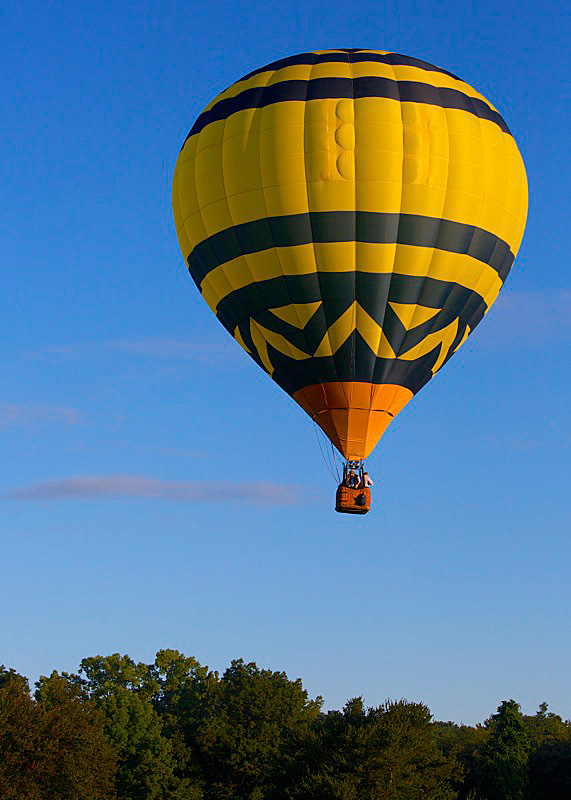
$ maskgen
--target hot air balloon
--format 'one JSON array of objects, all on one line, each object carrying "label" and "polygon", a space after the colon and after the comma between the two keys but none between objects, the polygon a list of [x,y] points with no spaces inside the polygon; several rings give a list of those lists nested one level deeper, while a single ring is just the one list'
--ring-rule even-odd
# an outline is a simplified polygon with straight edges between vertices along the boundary
[{"label": "hot air balloon", "polygon": [[[527,184],[523,162],[511,132],[493,104],[454,74],[419,59],[380,50],[340,49],[304,53],[280,60],[247,74],[216,97],[195,120],[177,159],[173,184],[173,211],[180,246],[192,278],[219,321],[266,373],[313,419],[347,461],[345,475],[358,473],[390,422],[461,346],[493,304],[510,270],[523,235],[527,210]],[[361,513],[371,505],[367,487],[349,487],[346,479],[338,491],[337,510]]]}]

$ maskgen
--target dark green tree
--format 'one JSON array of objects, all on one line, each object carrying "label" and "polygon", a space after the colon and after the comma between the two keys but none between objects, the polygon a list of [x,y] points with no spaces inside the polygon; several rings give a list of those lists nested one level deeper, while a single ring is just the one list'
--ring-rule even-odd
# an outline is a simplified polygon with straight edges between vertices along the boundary
[{"label": "dark green tree", "polygon": [[387,702],[382,706],[365,711],[361,698],[355,698],[347,703],[343,712],[330,712],[322,721],[317,749],[318,757],[308,761],[309,769],[297,790],[292,789],[292,796],[324,800],[328,797],[337,797],[346,800],[422,800],[451,800],[456,797],[452,782],[460,778],[460,769],[454,757],[442,754],[439,749],[429,710],[423,705],[405,701]]},{"label": "dark green tree", "polygon": [[246,664],[241,660],[235,660],[211,690],[202,720],[194,732],[194,740],[188,743],[197,753],[208,788],[207,796],[213,800],[232,798],[256,800],[283,796],[299,751],[299,744],[307,734],[320,713],[321,698],[310,700],[299,679],[291,682],[284,673],[261,670],[253,663]]},{"label": "dark green tree", "polygon": [[84,694],[77,682],[67,680],[67,676],[61,676],[55,671],[50,678],[39,682],[36,698],[41,728],[41,755],[39,766],[43,766],[42,789],[42,800],[102,800],[106,798],[115,798],[115,781],[117,758],[115,751],[105,735],[103,715]]},{"label": "dark green tree", "polygon": [[452,722],[434,722],[433,726],[437,739],[439,748],[444,755],[456,758],[462,767],[462,774],[453,784],[457,792],[460,800],[477,800],[475,788],[477,784],[476,770],[477,760],[485,744],[488,740],[490,733],[483,725],[479,724],[475,726],[459,725]]},{"label": "dark green tree", "polygon": [[559,715],[549,712],[547,703],[542,703],[534,716],[524,717],[530,734],[531,750],[529,763],[530,785],[530,795],[533,800],[568,800],[571,796],[571,722],[562,720]]},{"label": "dark green tree", "polygon": [[365,728],[364,741],[366,758],[359,787],[363,790],[362,796],[375,800],[382,798],[393,800],[451,800],[457,796],[451,782],[460,775],[459,768],[454,758],[445,756],[439,751],[429,709],[422,704],[404,701],[388,702],[377,709],[371,709],[368,714],[368,724]]},{"label": "dark green tree", "polygon": [[532,751],[552,741],[559,741],[567,739],[571,734],[571,726],[569,722],[564,722],[560,716],[549,711],[547,702],[542,702],[535,715],[523,717],[526,726],[530,737],[530,746]]},{"label": "dark green tree", "polygon": [[531,796],[532,800],[569,800],[571,796],[571,738],[567,737],[566,739],[556,740],[552,739],[547,741],[532,752],[530,759],[530,774]]},{"label": "dark green tree", "polygon": [[187,657],[175,650],[162,650],[157,653],[154,663],[149,666],[145,685],[155,709],[159,715],[163,726],[163,732],[171,742],[176,768],[176,774],[198,788],[203,786],[201,767],[198,757],[197,733],[213,706],[217,691],[218,675],[201,666],[197,660],[191,657]]},{"label": "dark green tree", "polygon": [[115,692],[104,698],[98,703],[105,716],[105,732],[110,742],[118,754],[117,785],[118,797],[125,800],[164,800],[200,797],[200,793],[190,793],[191,787],[176,777],[174,760],[171,742],[163,735],[160,718],[147,699],[125,688],[118,688]]},{"label": "dark green tree", "polygon": [[296,765],[299,773],[290,783],[288,796],[297,800],[326,800],[331,797],[337,800],[356,800],[359,796],[358,792],[360,775],[359,771],[363,764],[364,753],[360,736],[366,723],[367,715],[361,697],[348,700],[343,711],[330,711],[317,719],[308,735],[301,744]]},{"label": "dark green tree", "polygon": [[[159,712],[162,695],[160,672],[155,665],[136,663],[126,655],[115,654],[106,657],[98,656],[81,661],[82,688],[104,713],[106,735],[118,754],[117,785],[118,798],[126,800],[198,800],[202,797],[200,780],[189,777],[181,767],[180,737],[175,736],[175,730],[166,730]],[[167,727],[172,720],[165,718]]]},{"label": "dark green tree", "polygon": [[116,693],[118,689],[124,689],[135,692],[141,692],[148,698],[150,689],[145,692],[144,687],[148,683],[149,667],[141,662],[137,663],[127,655],[116,653],[108,656],[95,656],[86,658],[81,661],[79,673],[83,677],[75,676],[68,676],[69,680],[78,681],[90,697],[97,702]]},{"label": "dark green tree", "polygon": [[427,706],[402,700],[367,709],[359,697],[349,700],[342,711],[321,712],[321,697],[311,701],[299,680],[292,681],[284,674],[234,660],[222,676],[175,650],[161,650],[152,664],[137,663],[125,655],[97,656],[83,660],[79,675],[55,672],[39,679],[33,698],[25,678],[0,666],[0,800],[454,800],[569,800],[571,796],[571,723],[550,711],[544,702],[534,716],[523,716],[516,701],[504,701],[484,725],[466,726],[432,721]]},{"label": "dark green tree", "polygon": [[5,800],[102,800],[110,800],[115,797],[115,753],[104,735],[102,715],[56,674],[43,682],[50,684],[44,695],[35,700],[30,695],[27,681],[16,673],[0,668],[0,796]]},{"label": "dark green tree", "polygon": [[27,680],[13,670],[9,670],[1,666],[0,672],[0,796],[6,800],[21,800],[25,798],[32,800],[41,800],[41,788],[38,778],[37,768],[40,743],[41,728],[38,722],[37,710],[30,695]]},{"label": "dark green tree", "polygon": [[477,794],[487,800],[524,800],[528,797],[530,741],[529,733],[519,705],[513,700],[501,702],[496,712],[486,723],[490,733],[488,740],[477,757],[475,772]]}]

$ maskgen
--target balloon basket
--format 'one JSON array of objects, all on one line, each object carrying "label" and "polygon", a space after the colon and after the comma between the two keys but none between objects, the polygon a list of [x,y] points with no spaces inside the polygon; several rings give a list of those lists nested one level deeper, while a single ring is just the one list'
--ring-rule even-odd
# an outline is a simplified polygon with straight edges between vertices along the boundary
[{"label": "balloon basket", "polygon": [[352,489],[341,484],[337,489],[335,510],[340,513],[360,514],[364,514],[371,510],[371,493],[369,488],[357,489]]},{"label": "balloon basket", "polygon": [[364,466],[362,461],[349,461],[344,465],[343,472],[343,480],[337,489],[335,510],[340,513],[359,514],[364,514],[371,510],[371,489],[365,486]]}]

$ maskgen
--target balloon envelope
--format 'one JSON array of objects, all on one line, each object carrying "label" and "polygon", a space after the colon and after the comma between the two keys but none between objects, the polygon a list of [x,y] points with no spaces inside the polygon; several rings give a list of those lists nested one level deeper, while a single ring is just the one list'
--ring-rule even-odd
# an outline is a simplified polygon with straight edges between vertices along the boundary
[{"label": "balloon envelope", "polygon": [[253,71],[216,97],[196,120],[177,159],[173,184],[173,209],[180,246],[192,277],[219,320],[252,358],[312,417],[347,459],[363,459],[369,454],[392,419],[460,347],[494,302],[507,276],[523,236],[527,209],[527,178],[516,143],[501,115],[481,94],[451,73],[415,58],[374,50],[332,50],[298,54]]}]

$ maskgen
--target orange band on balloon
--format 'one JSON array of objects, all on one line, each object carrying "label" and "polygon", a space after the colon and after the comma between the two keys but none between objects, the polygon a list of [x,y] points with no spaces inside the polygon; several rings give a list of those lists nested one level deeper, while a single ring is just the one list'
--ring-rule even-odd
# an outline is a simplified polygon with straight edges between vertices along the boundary
[{"label": "orange band on balloon", "polygon": [[361,460],[367,457],[373,449],[392,420],[413,396],[413,392],[406,388],[395,384],[374,384],[363,382],[330,382],[308,386],[295,392],[293,398],[312,418],[322,429],[334,445],[347,460]]}]

